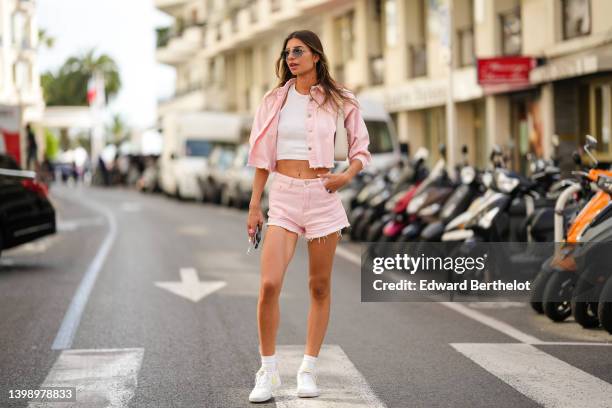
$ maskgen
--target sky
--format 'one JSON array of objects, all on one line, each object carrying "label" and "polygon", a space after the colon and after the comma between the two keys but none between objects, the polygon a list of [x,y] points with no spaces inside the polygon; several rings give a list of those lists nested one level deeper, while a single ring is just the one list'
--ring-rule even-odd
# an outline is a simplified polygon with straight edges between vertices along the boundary
[{"label": "sky", "polygon": [[155,62],[155,44],[156,40],[155,27],[168,26],[172,18],[154,8],[153,0],[40,0],[36,2],[38,27],[46,30],[47,34],[56,40],[52,49],[40,47],[39,58],[39,68],[41,74],[47,71],[56,71],[68,57],[82,54],[94,47],[97,54],[104,53],[112,57],[118,64],[123,85],[121,91],[109,105],[109,112],[120,114],[130,127],[143,129],[155,125],[157,100],[171,95],[174,89],[175,75],[174,68]]}]

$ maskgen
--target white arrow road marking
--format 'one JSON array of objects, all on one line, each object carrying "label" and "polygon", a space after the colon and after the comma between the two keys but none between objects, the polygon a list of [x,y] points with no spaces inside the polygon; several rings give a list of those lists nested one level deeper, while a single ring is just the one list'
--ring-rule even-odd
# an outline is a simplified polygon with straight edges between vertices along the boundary
[{"label": "white arrow road marking", "polygon": [[28,403],[29,408],[69,407],[76,408],[98,408],[107,407],[118,408],[127,407],[135,392],[137,385],[137,377],[143,359],[144,349],[140,348],[132,348],[128,349],[66,350],[61,353],[41,386],[46,387],[76,387],[76,403],[58,402],[32,402]]},{"label": "white arrow road marking", "polygon": [[277,356],[282,385],[280,389],[274,393],[276,406],[292,408],[298,407],[353,408],[359,407],[382,408],[387,406],[375,395],[362,375],[347,356],[339,345],[327,345],[323,344],[317,362],[317,381],[320,392],[320,397],[303,399],[296,396],[296,374],[303,358],[304,346],[288,345],[280,345],[275,348]]},{"label": "white arrow road marking", "polygon": [[193,268],[180,268],[181,282],[155,282],[155,285],[192,301],[197,302],[206,296],[226,286],[226,281],[207,281],[201,282],[198,277],[196,270]]},{"label": "white arrow road marking", "polygon": [[502,380],[523,394],[546,407],[578,408],[588,406],[592,408],[609,407],[612,401],[612,385],[540,350],[529,344],[464,344],[456,343],[450,345],[489,372]]}]

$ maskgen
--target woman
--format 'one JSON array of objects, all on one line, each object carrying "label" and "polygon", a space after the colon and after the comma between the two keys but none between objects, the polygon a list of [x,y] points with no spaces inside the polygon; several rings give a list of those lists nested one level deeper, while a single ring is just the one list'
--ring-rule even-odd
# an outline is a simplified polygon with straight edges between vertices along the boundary
[{"label": "woman", "polygon": [[[285,40],[280,57],[277,62],[276,74],[280,81],[277,87],[267,93],[257,111],[251,132],[248,165],[256,168],[247,224],[249,236],[253,236],[257,225],[262,226],[264,219],[260,205],[261,195],[270,172],[275,172],[270,189],[268,219],[261,257],[261,279],[257,315],[262,366],[256,376],[256,384],[249,397],[252,402],[267,401],[281,384],[275,354],[275,341],[279,320],[279,296],[285,272],[294,252],[298,236],[303,235],[308,241],[309,263],[309,283],[311,298],[304,358],[297,375],[297,394],[301,397],[317,397],[319,393],[316,382],[315,365],[328,324],[330,304],[330,281],[334,254],[342,229],[350,225],[337,191],[349,182],[362,169],[370,163],[371,156],[368,150],[369,136],[354,96],[348,91],[339,87],[329,74],[328,63],[318,36],[310,30],[292,32]],[[345,126],[349,135],[349,167],[343,173],[332,174],[337,113],[341,105],[345,113]]]}]

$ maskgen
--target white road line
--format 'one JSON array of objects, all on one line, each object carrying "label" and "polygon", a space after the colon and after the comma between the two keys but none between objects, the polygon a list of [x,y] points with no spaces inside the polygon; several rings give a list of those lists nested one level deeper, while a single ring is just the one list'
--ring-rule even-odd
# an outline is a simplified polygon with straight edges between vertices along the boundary
[{"label": "white road line", "polygon": [[304,346],[288,345],[275,346],[281,378],[282,386],[275,394],[276,407],[286,408],[313,407],[338,408],[354,408],[358,407],[381,408],[387,407],[373,392],[362,375],[353,364],[339,345],[328,345],[324,344],[321,349],[316,369],[320,393],[320,397],[303,399],[296,396],[296,374],[303,358]]},{"label": "white road line", "polygon": [[605,346],[610,347],[612,346],[612,342],[607,343],[585,342],[554,342],[543,341],[536,343],[531,343],[534,345],[540,345],[563,346]]},{"label": "white road line", "polygon": [[459,303],[447,302],[440,302],[440,304],[479,322],[523,343],[532,344],[537,343],[541,343],[541,341],[535,337],[521,331],[506,323],[469,308]]},{"label": "white road line", "polygon": [[340,245],[338,245],[336,249],[336,253],[340,256],[349,261],[360,266],[361,266],[361,254],[356,254]]},{"label": "white road line", "polygon": [[585,406],[592,408],[610,408],[612,401],[612,385],[527,344],[464,344],[451,344],[455,349],[469,358],[486,370],[530,398],[546,407],[581,408]]},{"label": "white road line", "polygon": [[[451,309],[483,324],[503,333],[521,342],[530,344],[542,342],[540,340],[517,329],[508,324],[469,308],[459,303],[449,302],[435,302],[438,304],[442,305]],[[357,265],[361,266],[361,257],[346,249],[339,246],[336,251],[340,256]],[[386,275],[394,280],[399,281],[393,273],[392,274]]]},{"label": "white road line", "polygon": [[127,407],[135,392],[137,385],[137,377],[143,359],[144,349],[140,348],[124,349],[65,350],[61,353],[41,386],[46,387],[76,387],[76,403],[60,402],[30,402],[28,408],[68,407],[75,408],[104,408],[109,407],[116,408]]},{"label": "white road line", "polygon": [[[115,218],[111,211],[95,202],[81,199],[76,201],[81,204],[103,214],[109,224],[109,229],[96,255],[90,264],[79,285],[64,317],[62,323],[53,343],[52,350],[62,350],[71,348],[73,340],[79,325],[85,307],[98,275],[115,240],[117,233],[117,226]],[[62,198],[71,199],[67,197],[63,196]]]}]

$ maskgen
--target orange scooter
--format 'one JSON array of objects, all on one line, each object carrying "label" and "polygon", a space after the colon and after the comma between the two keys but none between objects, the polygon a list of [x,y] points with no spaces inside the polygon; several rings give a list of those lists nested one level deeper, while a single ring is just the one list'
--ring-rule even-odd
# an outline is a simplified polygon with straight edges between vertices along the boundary
[{"label": "orange scooter", "polygon": [[[574,250],[581,241],[586,230],[597,221],[600,214],[608,214],[602,210],[612,205],[612,197],[607,191],[599,190],[594,193],[583,208],[575,217],[568,230],[564,241],[561,240],[563,233],[557,233],[556,240],[563,243],[556,246],[554,255],[546,262],[537,278],[533,281],[532,292],[532,306],[537,310],[534,305],[541,299],[541,309],[552,321],[564,321],[571,313],[571,301],[573,290],[578,277],[578,272],[573,254]],[[593,168],[586,172],[573,172],[573,174],[580,177],[581,183],[575,188],[568,188],[567,194],[579,192],[587,196],[592,190],[591,183],[597,183],[600,176],[612,177],[612,171]],[[596,140],[589,135],[584,149],[593,161],[593,166],[597,166],[597,161],[589,150],[596,146]],[[563,217],[559,204],[556,209],[556,218]],[[556,227],[562,226],[562,221],[556,223]]]},{"label": "orange scooter", "polygon": [[[567,271],[576,271],[576,266],[571,253],[572,246],[579,241],[581,236],[603,208],[610,204],[610,198],[606,193],[599,191],[592,195],[591,183],[596,182],[600,175],[610,175],[611,171],[592,168],[587,172],[573,172],[574,175],[579,176],[579,182],[565,189],[558,199],[555,206],[555,240],[557,244],[554,255],[543,264],[540,271],[531,284],[531,306],[537,313],[546,313],[552,320],[561,321],[567,318],[572,313],[568,302],[571,297],[571,291],[566,302],[553,302],[551,298],[547,298],[545,294],[548,283],[553,277],[560,279],[557,275]],[[564,227],[566,223],[567,203],[571,200],[578,201],[578,197],[585,199],[591,196],[584,207],[574,218],[566,232]],[[598,142],[592,137],[587,135],[587,142],[584,147],[591,160],[593,167],[597,166],[597,161],[590,151]],[[577,165],[581,165],[580,157],[577,152]]]}]

